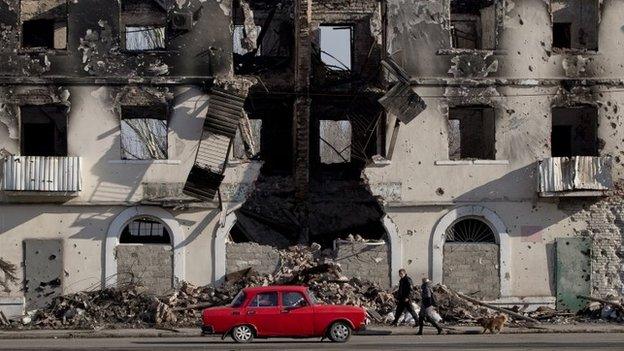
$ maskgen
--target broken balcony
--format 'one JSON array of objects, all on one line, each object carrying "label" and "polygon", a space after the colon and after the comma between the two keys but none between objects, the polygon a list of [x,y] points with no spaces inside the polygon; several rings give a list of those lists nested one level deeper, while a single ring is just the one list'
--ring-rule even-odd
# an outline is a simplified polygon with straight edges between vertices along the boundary
[{"label": "broken balcony", "polygon": [[610,156],[573,156],[571,157],[552,157],[539,161],[538,166],[538,173],[539,177],[538,192],[541,197],[580,197],[605,196],[609,190],[613,188],[613,183],[611,170],[612,164],[612,160]]},{"label": "broken balcony", "polygon": [[2,184],[2,189],[9,194],[22,195],[50,195],[73,196],[80,192],[82,187],[81,174],[81,157],[26,156],[8,156],[3,161]]}]

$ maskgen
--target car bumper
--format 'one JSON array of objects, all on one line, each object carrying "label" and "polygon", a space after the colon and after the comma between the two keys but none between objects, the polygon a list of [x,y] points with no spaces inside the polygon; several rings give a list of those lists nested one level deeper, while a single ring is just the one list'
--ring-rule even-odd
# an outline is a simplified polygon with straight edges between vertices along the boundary
[{"label": "car bumper", "polygon": [[213,327],[208,325],[203,325],[205,326],[201,326],[201,334],[202,336],[206,335],[210,335],[214,334],[214,329]]}]

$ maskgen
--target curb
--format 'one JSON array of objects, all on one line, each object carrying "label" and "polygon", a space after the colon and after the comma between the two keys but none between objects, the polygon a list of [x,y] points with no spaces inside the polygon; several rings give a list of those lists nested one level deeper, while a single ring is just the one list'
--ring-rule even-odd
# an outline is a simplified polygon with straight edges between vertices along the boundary
[{"label": "curb", "polygon": [[[119,330],[111,329],[98,331],[88,330],[44,330],[0,331],[0,340],[5,339],[65,339],[98,338],[152,338],[169,337],[181,338],[197,337],[201,336],[199,329],[174,331],[176,330],[142,329],[123,329]],[[624,325],[616,327],[584,328],[551,328],[547,327],[531,328],[506,328],[500,334],[541,334],[545,333],[556,334],[595,333],[624,333]],[[370,329],[354,333],[355,336],[416,336],[416,330],[413,328],[401,328],[393,329],[383,328],[375,329]],[[445,331],[444,335],[467,335],[472,334],[476,335],[481,334],[481,329],[477,327],[461,329],[450,328]],[[431,328],[425,328],[425,335],[436,335],[436,332]],[[206,336],[206,338],[221,337],[220,335]]]}]

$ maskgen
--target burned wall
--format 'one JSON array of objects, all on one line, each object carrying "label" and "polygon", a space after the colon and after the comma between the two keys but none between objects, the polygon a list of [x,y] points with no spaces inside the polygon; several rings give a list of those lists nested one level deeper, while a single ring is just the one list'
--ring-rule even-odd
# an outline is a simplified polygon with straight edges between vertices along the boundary
[{"label": "burned wall", "polygon": [[[41,8],[42,5],[31,6],[26,2],[27,10],[21,9],[17,0],[3,0],[0,7],[0,49],[0,74],[7,76],[35,76],[39,75],[83,77],[88,76],[118,77],[143,76],[222,76],[231,74],[232,60],[231,52],[232,46],[230,30],[214,30],[214,28],[229,28],[231,22],[230,11],[226,11],[229,0],[220,3],[195,0],[177,1],[172,9],[163,9],[160,16],[165,27],[165,47],[161,50],[150,50],[142,52],[127,51],[124,42],[127,22],[120,22],[124,9],[117,0],[91,0],[46,2],[46,6],[55,4],[54,9]],[[66,3],[67,43],[65,49],[23,49],[22,24],[25,19],[32,17],[31,13],[48,13]],[[155,2],[142,0],[143,3],[159,7]],[[177,23],[168,22],[175,18]]]}]

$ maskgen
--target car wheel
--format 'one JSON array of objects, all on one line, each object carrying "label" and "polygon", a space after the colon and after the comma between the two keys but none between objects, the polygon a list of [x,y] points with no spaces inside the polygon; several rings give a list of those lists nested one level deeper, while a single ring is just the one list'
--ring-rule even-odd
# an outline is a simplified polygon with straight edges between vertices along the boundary
[{"label": "car wheel", "polygon": [[239,325],[241,326],[237,326],[232,329],[231,335],[234,341],[238,343],[248,343],[252,341],[254,337],[254,332],[252,328],[250,326],[246,325]]},{"label": "car wheel", "polygon": [[328,331],[328,338],[334,342],[338,342],[342,343],[348,341],[351,335],[351,330],[350,326],[346,323],[342,321],[338,321],[333,323],[330,327]]}]

